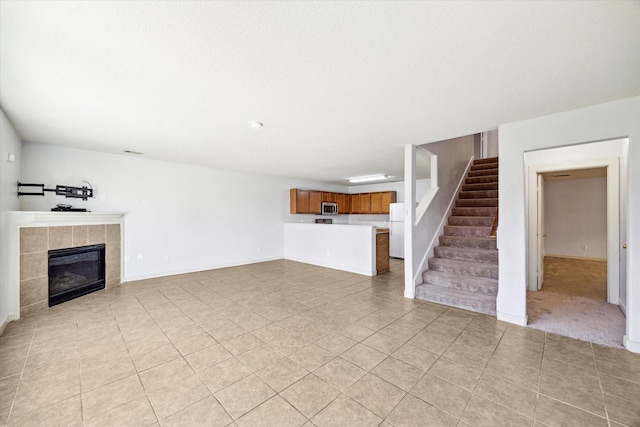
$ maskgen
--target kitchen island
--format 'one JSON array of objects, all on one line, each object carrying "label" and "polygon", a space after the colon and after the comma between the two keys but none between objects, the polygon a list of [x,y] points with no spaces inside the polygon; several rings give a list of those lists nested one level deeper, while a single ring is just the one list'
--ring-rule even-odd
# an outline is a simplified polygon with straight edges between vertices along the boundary
[{"label": "kitchen island", "polygon": [[[375,226],[369,225],[294,223],[285,223],[284,232],[284,245],[285,259],[346,271],[369,276],[376,276],[377,270],[376,258],[386,260],[388,266],[388,244],[376,250],[377,230]],[[388,228],[382,231],[388,233]],[[377,252],[384,252],[386,247],[386,254]]]}]

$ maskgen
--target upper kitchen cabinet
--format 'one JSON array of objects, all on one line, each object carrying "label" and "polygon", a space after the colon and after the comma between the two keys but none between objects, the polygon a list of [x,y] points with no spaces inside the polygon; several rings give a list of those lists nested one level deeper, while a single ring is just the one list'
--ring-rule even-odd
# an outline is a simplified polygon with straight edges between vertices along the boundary
[{"label": "upper kitchen cabinet", "polygon": [[337,193],[336,196],[336,202],[338,206],[338,213],[341,214],[346,214],[350,213],[351,206],[349,194]]},{"label": "upper kitchen cabinet", "polygon": [[298,189],[290,189],[290,213],[295,214],[321,214],[321,204],[323,200],[323,193],[319,191]]},{"label": "upper kitchen cabinet", "polygon": [[324,202],[328,202],[337,203],[337,193],[329,192],[322,192],[322,201]]},{"label": "upper kitchen cabinet", "polygon": [[321,214],[321,206],[322,202],[338,203],[338,213],[343,214],[389,214],[390,211],[389,204],[396,202],[396,191],[370,193],[350,194],[316,191],[317,190],[290,189],[290,212],[294,214]]},{"label": "upper kitchen cabinet", "polygon": [[380,214],[382,213],[381,200],[381,194],[383,193],[370,193],[370,213],[373,214]]},{"label": "upper kitchen cabinet", "polygon": [[367,214],[371,213],[371,200],[370,193],[362,193],[359,198],[360,202],[360,214]]},{"label": "upper kitchen cabinet", "polygon": [[315,191],[311,190],[310,192],[309,190],[310,195],[309,197],[310,201],[310,205],[309,212],[313,214],[321,214],[322,192],[318,191]]},{"label": "upper kitchen cabinet", "polygon": [[380,193],[380,206],[381,204],[380,213],[383,214],[390,214],[390,203],[396,203],[397,195],[396,191],[389,191]]},{"label": "upper kitchen cabinet", "polygon": [[294,214],[305,213],[310,213],[310,190],[292,189],[290,191],[290,213]]}]

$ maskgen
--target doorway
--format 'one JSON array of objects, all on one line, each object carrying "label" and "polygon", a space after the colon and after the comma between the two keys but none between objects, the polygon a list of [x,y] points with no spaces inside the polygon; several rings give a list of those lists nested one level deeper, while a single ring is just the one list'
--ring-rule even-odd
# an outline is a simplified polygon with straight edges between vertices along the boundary
[{"label": "doorway", "polygon": [[607,303],[618,305],[620,301],[619,217],[620,204],[619,193],[619,173],[618,158],[609,158],[571,163],[529,166],[529,248],[528,291],[539,291],[544,280],[544,268],[545,240],[548,236],[544,229],[544,176],[585,174],[589,172],[576,172],[580,170],[598,170],[601,175],[606,170],[606,195],[607,241],[606,257],[607,263]]}]

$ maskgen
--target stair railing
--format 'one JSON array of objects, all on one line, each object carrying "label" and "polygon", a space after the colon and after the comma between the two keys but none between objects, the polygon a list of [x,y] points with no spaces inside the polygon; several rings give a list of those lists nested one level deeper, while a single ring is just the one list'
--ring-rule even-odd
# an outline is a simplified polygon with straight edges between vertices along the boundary
[{"label": "stair railing", "polygon": [[495,216],[490,234],[491,239],[492,238],[497,238],[498,222],[498,213],[497,211]]}]

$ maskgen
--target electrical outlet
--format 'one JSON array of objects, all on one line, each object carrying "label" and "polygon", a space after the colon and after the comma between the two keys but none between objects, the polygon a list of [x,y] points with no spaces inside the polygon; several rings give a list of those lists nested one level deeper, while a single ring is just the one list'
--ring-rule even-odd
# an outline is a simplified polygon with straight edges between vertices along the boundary
[{"label": "electrical outlet", "polygon": [[143,253],[137,253],[137,260],[143,260]]},{"label": "electrical outlet", "polygon": [[105,195],[101,195],[100,197],[100,201],[102,202],[106,202],[106,197]]},{"label": "electrical outlet", "polygon": [[582,245],[581,248],[581,250],[585,251],[586,249],[587,251],[587,245]]},{"label": "electrical outlet", "polygon": [[124,261],[127,262],[131,261],[130,260],[130,257],[127,255],[124,256]]},{"label": "electrical outlet", "polygon": [[169,260],[169,256],[167,255],[165,255],[163,259],[165,261],[163,262],[168,262]]}]

